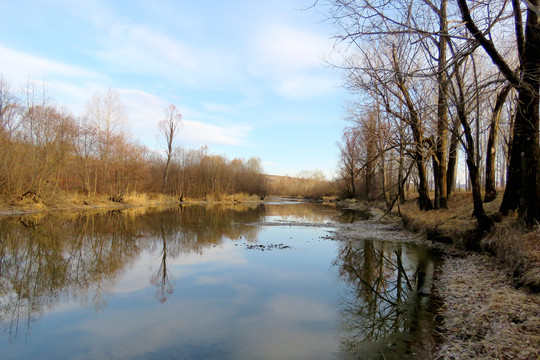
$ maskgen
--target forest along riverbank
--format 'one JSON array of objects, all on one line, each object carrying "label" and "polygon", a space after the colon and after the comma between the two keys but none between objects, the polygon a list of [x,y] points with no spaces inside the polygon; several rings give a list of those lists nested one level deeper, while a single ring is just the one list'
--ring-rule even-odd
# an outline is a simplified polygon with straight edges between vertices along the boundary
[{"label": "forest along riverbank", "polygon": [[[540,359],[540,295],[513,278],[514,268],[505,260],[482,252],[462,250],[460,245],[450,239],[447,244],[427,240],[429,229],[421,226],[419,221],[415,223],[417,233],[395,232],[401,236],[407,236],[415,241],[430,247],[438,254],[441,260],[433,285],[433,292],[441,301],[438,311],[438,326],[436,330],[440,341],[436,345],[430,358],[435,359]],[[340,205],[350,208],[370,211],[376,216],[381,216],[385,213],[376,206],[371,207],[365,203],[354,202]],[[399,224],[400,218],[393,214],[382,219],[387,224]],[[364,237],[362,233],[356,234],[348,229],[339,235],[349,238]],[[409,222],[415,222],[414,214],[408,212]],[[446,219],[442,218],[438,222],[442,227]],[[523,254],[529,257],[535,257],[534,253]],[[420,216],[435,216],[424,212]],[[506,242],[511,242],[513,238],[506,238]],[[447,237],[439,232],[438,237]],[[517,240],[515,247],[521,246]],[[534,274],[529,274],[528,277],[534,278]],[[465,223],[462,228],[469,228]],[[471,213],[465,210],[464,214]]]}]

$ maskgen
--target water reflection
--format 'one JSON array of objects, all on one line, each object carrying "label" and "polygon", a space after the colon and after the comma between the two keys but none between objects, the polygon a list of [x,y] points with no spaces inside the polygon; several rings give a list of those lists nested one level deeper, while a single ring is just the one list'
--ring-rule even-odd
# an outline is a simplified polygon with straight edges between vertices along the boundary
[{"label": "water reflection", "polygon": [[433,260],[426,250],[422,250],[411,244],[399,242],[370,241],[366,240],[347,244],[342,247],[334,264],[339,270],[339,274],[349,285],[349,294],[344,298],[342,310],[341,341],[343,351],[361,359],[384,359],[401,358],[425,346],[421,343],[431,339],[420,339],[432,324],[428,315],[431,300],[429,296],[433,274]]},{"label": "water reflection", "polygon": [[156,299],[164,303],[174,291],[175,280],[167,266],[167,260],[188,253],[202,254],[204,248],[220,244],[225,238],[234,240],[242,238],[253,242],[261,228],[245,225],[245,221],[258,222],[265,213],[264,207],[255,205],[250,207],[209,207],[197,206],[181,208],[140,210],[69,214],[64,216],[40,214],[18,218],[4,218],[0,222],[0,323],[3,330],[12,340],[18,336],[21,329],[27,330],[42,314],[55,308],[58,304],[73,301],[92,306],[98,312],[104,308],[117,278],[146,250],[160,259],[159,264],[150,280],[151,284],[156,287]]},{"label": "water reflection", "polygon": [[372,214],[367,210],[345,209],[343,209],[339,217],[341,223],[352,223],[365,220],[369,220],[372,218]]},{"label": "water reflection", "polygon": [[[3,332],[0,342],[0,350],[5,358],[40,358],[46,353],[50,358],[195,359],[211,358],[230,359],[310,358],[314,359],[375,358],[382,354],[388,358],[411,351],[408,340],[426,327],[418,318],[425,309],[433,266],[431,260],[410,244],[370,241],[347,243],[324,240],[326,228],[318,226],[254,226],[258,223],[300,224],[354,221],[357,215],[316,204],[281,204],[218,206],[192,206],[163,209],[134,209],[104,212],[38,215],[0,219],[0,322]],[[249,250],[256,244],[273,251]],[[29,335],[24,343],[19,341],[23,334]],[[340,331],[336,340],[336,326],[340,323]],[[341,303],[338,294],[345,294]]]}]

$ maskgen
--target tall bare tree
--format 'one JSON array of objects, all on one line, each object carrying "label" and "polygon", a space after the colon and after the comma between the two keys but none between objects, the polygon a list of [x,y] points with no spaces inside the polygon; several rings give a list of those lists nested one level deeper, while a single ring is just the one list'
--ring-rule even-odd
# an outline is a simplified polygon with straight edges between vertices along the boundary
[{"label": "tall bare tree", "polygon": [[507,85],[497,94],[496,102],[493,109],[487,145],[486,153],[485,186],[485,191],[484,202],[490,202],[496,199],[497,194],[495,182],[495,167],[497,144],[499,134],[500,120],[504,105],[505,102],[511,90],[511,85]]},{"label": "tall bare tree", "polygon": [[120,142],[124,128],[123,129],[126,116],[118,91],[110,88],[105,92],[95,92],[86,106],[86,117],[91,133],[95,138],[94,145],[95,157],[97,161],[97,165],[94,169],[93,180],[93,194],[99,189],[108,192],[112,191],[111,186],[114,186],[115,178],[114,170],[111,166],[113,161],[112,157],[114,150],[114,146]]},{"label": "tall bare tree", "polygon": [[163,177],[163,181],[162,183],[163,189],[166,189],[170,166],[172,157],[173,157],[174,141],[180,130],[181,124],[181,119],[182,115],[178,111],[175,105],[170,104],[165,110],[165,118],[159,122],[159,127],[160,131],[163,136],[165,142],[163,146],[164,151],[166,156],[166,162]]},{"label": "tall bare tree", "polygon": [[[491,35],[494,24],[499,21],[511,11],[506,9],[511,1],[502,1],[497,3],[498,8],[487,3],[476,3],[478,13],[485,15],[482,20],[478,21],[474,19],[468,4],[466,0],[458,0],[459,8],[466,27],[486,52],[504,77],[518,91],[518,101],[510,150],[510,159],[507,176],[507,183],[501,206],[501,212],[505,213],[511,210],[519,209],[519,216],[529,228],[540,222],[540,192],[539,169],[540,156],[539,135],[540,73],[540,12],[540,0],[532,0],[524,1],[527,15],[525,25],[523,21],[521,1],[511,0],[514,23],[517,54],[519,65],[516,70],[506,57],[497,48]],[[479,23],[486,24],[482,31],[479,27]]]}]

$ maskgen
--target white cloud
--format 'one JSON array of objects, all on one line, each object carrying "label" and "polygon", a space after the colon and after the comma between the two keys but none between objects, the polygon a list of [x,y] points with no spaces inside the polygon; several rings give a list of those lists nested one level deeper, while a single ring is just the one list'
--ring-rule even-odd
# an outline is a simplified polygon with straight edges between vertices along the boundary
[{"label": "white cloud", "polygon": [[196,145],[219,144],[236,146],[242,144],[249,135],[252,127],[237,125],[221,126],[190,120],[183,120],[183,127],[180,136],[180,141],[184,143]]},{"label": "white cloud", "polygon": [[288,98],[295,99],[306,99],[322,95],[332,91],[339,87],[340,85],[339,79],[332,77],[324,77],[307,76],[303,77],[297,77],[287,78],[282,81],[278,88],[279,93]]},{"label": "white cloud", "polygon": [[332,50],[333,42],[327,36],[316,33],[316,32],[281,24],[271,24],[262,28],[260,32],[254,35],[256,57],[250,68],[254,74],[267,79],[278,94],[289,99],[310,99],[334,91],[340,84],[332,74],[326,75],[321,75],[321,71],[324,66],[325,59]]},{"label": "white cloud", "polygon": [[197,65],[194,51],[181,42],[176,41],[145,26],[130,26],[118,24],[109,28],[106,48],[98,53],[99,58],[105,62],[109,62],[117,65],[121,65],[126,69],[133,71],[151,72],[160,72],[169,70],[171,66],[177,66],[181,69],[194,69]]},{"label": "white cloud", "polygon": [[320,67],[323,62],[324,55],[330,51],[332,42],[327,38],[318,34],[289,26],[273,24],[268,26],[255,38],[256,46],[262,61],[280,70],[295,71],[293,70]]},{"label": "white cloud", "polygon": [[82,67],[72,65],[29,54],[6,47],[0,44],[0,67],[3,73],[8,74],[13,78],[17,78],[29,76],[34,77],[46,77],[54,75],[58,75],[71,77],[96,78],[102,78],[101,74],[89,70]]},{"label": "white cloud", "polygon": [[158,130],[158,123],[163,117],[164,109],[169,105],[164,99],[149,93],[143,91],[131,89],[120,89],[119,94],[127,116],[129,124],[129,128],[132,135],[143,143],[152,147],[156,141]]},{"label": "white cloud", "polygon": [[[158,122],[164,117],[164,110],[169,104],[164,99],[152,94],[143,91],[130,89],[121,89],[119,92],[128,116],[129,126],[133,135],[146,145],[155,146],[158,141]],[[250,135],[251,127],[238,125],[217,125],[198,120],[193,119],[197,117],[208,118],[206,114],[198,112],[182,106],[178,105],[179,110],[182,115],[182,125],[178,139],[178,145],[186,147],[197,147],[205,145],[216,144],[238,146]]]},{"label": "white cloud", "polygon": [[95,52],[98,58],[105,63],[114,66],[120,71],[141,74],[151,74],[163,76],[196,86],[206,88],[232,83],[237,84],[241,82],[242,77],[236,57],[232,52],[214,47],[194,46],[172,37],[172,34],[164,34],[149,27],[140,25],[133,26],[118,23],[108,29],[107,35],[103,40],[103,49]]}]

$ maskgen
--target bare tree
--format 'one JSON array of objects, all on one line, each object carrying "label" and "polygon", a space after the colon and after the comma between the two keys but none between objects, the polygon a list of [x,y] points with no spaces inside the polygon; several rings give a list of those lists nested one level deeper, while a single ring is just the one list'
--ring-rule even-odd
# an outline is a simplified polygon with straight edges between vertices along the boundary
[{"label": "bare tree", "polygon": [[[474,20],[466,0],[458,0],[459,8],[467,29],[486,52],[504,77],[518,91],[518,102],[510,151],[510,159],[507,176],[507,183],[501,206],[501,212],[505,213],[511,210],[519,209],[519,216],[528,227],[532,227],[540,221],[540,185],[539,176],[540,148],[539,144],[540,64],[540,23],[539,10],[540,0],[530,0],[525,2],[527,9],[527,21],[523,23],[521,3],[517,0],[511,0],[514,23],[517,54],[519,62],[518,70],[513,70],[513,65],[498,51],[491,35],[493,26],[511,11],[505,11],[509,1],[501,1],[499,9],[487,3],[478,3],[478,12],[487,15],[480,21]],[[480,30],[478,23],[485,23],[486,30]]]},{"label": "bare tree", "polygon": [[109,88],[105,93],[101,92],[96,92],[86,106],[86,117],[91,134],[95,137],[94,144],[95,157],[98,162],[94,168],[92,193],[96,193],[99,189],[108,192],[112,191],[111,187],[114,186],[114,170],[112,167],[112,155],[114,151],[114,146],[119,143],[122,135],[125,117],[126,117],[119,93],[115,90]]},{"label": "bare tree", "polygon": [[340,153],[339,166],[340,175],[345,185],[345,192],[347,197],[352,198],[357,198],[357,186],[362,168],[361,161],[361,135],[359,129],[353,127],[345,131],[342,137],[342,141],[338,145]]},{"label": "bare tree", "polygon": [[[480,174],[477,154],[479,150],[479,146],[478,142],[475,143],[471,126],[468,116],[473,109],[469,106],[472,102],[467,99],[467,97],[475,97],[477,94],[469,95],[466,91],[461,68],[462,62],[458,60],[455,64],[454,86],[453,89],[457,114],[464,131],[465,139],[464,146],[466,150],[466,161],[469,172],[473,197],[474,216],[476,217],[479,229],[482,231],[489,231],[493,226],[493,220],[486,215],[483,205],[481,194]],[[475,87],[474,92],[480,91]],[[463,68],[467,67],[465,62]],[[477,118],[477,123],[481,120]]]},{"label": "bare tree", "polygon": [[163,149],[166,155],[166,162],[163,177],[163,189],[166,189],[170,166],[172,157],[173,157],[174,141],[180,130],[181,124],[181,115],[177,110],[176,106],[171,104],[165,110],[165,118],[159,122],[159,127],[160,131],[166,143],[163,145]]},{"label": "bare tree", "polygon": [[511,89],[511,85],[505,85],[497,96],[495,105],[493,109],[486,152],[485,191],[484,202],[490,202],[496,199],[497,193],[495,183],[495,173],[496,147],[500,124],[500,120],[505,101],[509,94]]}]

